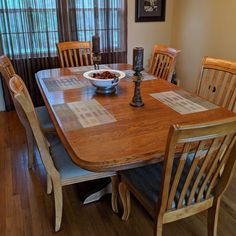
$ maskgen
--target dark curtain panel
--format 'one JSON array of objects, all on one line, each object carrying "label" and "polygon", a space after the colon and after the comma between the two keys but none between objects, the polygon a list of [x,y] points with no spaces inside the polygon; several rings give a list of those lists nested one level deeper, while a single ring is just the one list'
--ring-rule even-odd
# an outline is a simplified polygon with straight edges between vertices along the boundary
[{"label": "dark curtain panel", "polygon": [[[10,57],[16,71],[24,80],[28,88],[35,105],[42,105],[42,100],[35,79],[35,73],[40,70],[45,69],[59,67],[59,63],[57,54],[56,43],[60,41],[71,41],[75,40],[82,41],[91,41],[92,37],[96,32],[101,38],[102,63],[126,63],[127,51],[127,0],[23,0],[0,0],[0,55],[4,54]],[[3,83],[4,95],[7,110],[13,109],[8,91]]]},{"label": "dark curtain panel", "polygon": [[127,54],[127,14],[126,10],[127,8],[126,4],[127,4],[126,0],[68,0],[69,16],[70,40],[90,41],[93,35],[96,34],[100,36],[102,59],[102,63],[117,63],[126,62]]}]

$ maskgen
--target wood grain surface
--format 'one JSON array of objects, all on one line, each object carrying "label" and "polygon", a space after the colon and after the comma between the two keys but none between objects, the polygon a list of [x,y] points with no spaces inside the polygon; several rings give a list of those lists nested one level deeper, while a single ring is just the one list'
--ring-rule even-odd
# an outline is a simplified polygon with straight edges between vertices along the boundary
[{"label": "wood grain surface", "polygon": [[[68,68],[54,69],[41,71],[36,74],[36,78],[45,103],[61,140],[65,146],[73,161],[82,167],[86,169],[94,171],[117,170],[131,168],[161,161],[164,153],[169,128],[171,124],[193,124],[199,122],[205,122],[222,118],[234,116],[235,114],[223,108],[219,108],[202,112],[185,115],[181,115],[149,95],[153,93],[175,90],[180,88],[163,80],[142,81],[141,90],[143,100],[145,104],[143,108],[136,108],[129,105],[133,95],[134,85],[124,79],[119,84],[116,93],[109,95],[96,94],[95,89],[92,85],[87,87],[49,93],[42,79],[51,77],[56,78],[63,76],[72,74]],[[114,116],[117,122],[68,132],[63,131],[60,121],[53,109],[53,105],[58,104],[89,99],[95,99],[109,112]],[[109,66],[113,69],[128,70],[132,66],[125,64],[115,64]],[[77,76],[84,80],[82,74]]]}]

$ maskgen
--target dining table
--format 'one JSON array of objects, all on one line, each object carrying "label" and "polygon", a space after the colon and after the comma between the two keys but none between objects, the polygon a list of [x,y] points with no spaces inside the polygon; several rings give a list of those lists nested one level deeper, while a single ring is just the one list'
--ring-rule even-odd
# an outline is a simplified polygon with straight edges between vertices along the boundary
[{"label": "dining table", "polygon": [[[169,128],[173,124],[192,124],[202,122],[207,122],[234,116],[234,113],[226,109],[210,103],[188,91],[167,81],[156,78],[145,72],[146,80],[144,75],[140,89],[144,106],[140,107],[131,106],[130,103],[134,95],[134,86],[132,74],[132,66],[128,64],[109,64],[103,66],[106,68],[124,71],[128,76],[121,80],[118,85],[115,92],[111,94],[100,94],[96,92],[96,88],[83,76],[83,72],[93,69],[93,66],[89,67],[60,68],[43,70],[36,73],[36,79],[41,93],[49,113],[60,139],[74,163],[85,169],[96,172],[105,171],[118,171],[126,169],[134,168],[162,161],[164,156]],[[178,98],[173,98],[171,102],[168,97],[161,95],[173,95],[173,92],[179,96],[184,96],[186,100],[192,99],[193,104],[197,104],[205,109],[192,112],[179,112],[172,103]]]}]

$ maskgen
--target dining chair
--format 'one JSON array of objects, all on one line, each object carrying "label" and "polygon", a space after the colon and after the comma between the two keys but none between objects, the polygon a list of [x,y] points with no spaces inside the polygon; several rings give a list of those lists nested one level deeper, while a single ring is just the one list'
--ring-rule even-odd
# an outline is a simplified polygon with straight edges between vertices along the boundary
[{"label": "dining chair", "polygon": [[[31,167],[33,162],[34,148],[34,141],[31,130],[25,120],[22,113],[18,110],[18,107],[13,100],[14,105],[19,118],[25,129],[27,137],[28,151],[28,165],[30,169]],[[41,129],[45,133],[51,132],[55,132],[55,129],[50,117],[45,106],[35,107],[35,111],[39,120]],[[16,73],[12,64],[10,60],[7,56],[3,55],[4,56],[0,56],[0,71],[5,82],[9,90],[9,82],[11,77]]]},{"label": "dining chair", "polygon": [[163,79],[168,81],[171,82],[172,76],[175,68],[176,62],[177,57],[181,51],[164,45],[154,45],[154,46],[150,63],[149,72],[151,74],[159,78],[159,79]]},{"label": "dining chair", "polygon": [[226,119],[205,123],[190,125],[172,125],[169,130],[165,153],[163,162],[120,172],[121,180],[119,187],[119,191],[124,209],[122,219],[127,220],[131,212],[130,191],[137,198],[155,220],[154,235],[161,236],[164,224],[188,217],[203,211],[208,210],[208,236],[217,235],[217,225],[221,198],[230,182],[236,163],[236,147],[235,143],[236,137],[236,117],[232,117]]},{"label": "dining chair", "polygon": [[[18,75],[14,75],[10,80],[9,84],[11,93],[13,98],[21,111],[24,114],[31,129],[37,144],[42,162],[46,170],[48,177],[48,193],[51,193],[52,189],[54,193],[55,211],[55,231],[59,231],[61,224],[63,203],[62,188],[64,186],[73,184],[83,182],[110,177],[112,178],[113,184],[116,176],[116,172],[94,172],[88,171],[79,167],[78,165],[74,164],[61,143],[58,137],[54,134],[53,138],[49,139],[50,145],[50,151],[47,144],[48,141],[42,132],[40,127],[38,118],[36,114],[26,87],[22,79]],[[112,188],[112,207],[117,206],[116,199],[117,195],[116,190],[118,188]]]},{"label": "dining chair", "polygon": [[236,62],[208,57],[204,57],[202,61],[201,68],[197,85],[196,92],[197,95],[211,102],[235,112],[236,98]]},{"label": "dining chair", "polygon": [[57,43],[58,53],[59,51],[60,63],[62,68],[67,67],[71,67],[86,66],[93,65],[92,50],[92,44],[89,42],[69,41],[71,42],[61,42]]}]

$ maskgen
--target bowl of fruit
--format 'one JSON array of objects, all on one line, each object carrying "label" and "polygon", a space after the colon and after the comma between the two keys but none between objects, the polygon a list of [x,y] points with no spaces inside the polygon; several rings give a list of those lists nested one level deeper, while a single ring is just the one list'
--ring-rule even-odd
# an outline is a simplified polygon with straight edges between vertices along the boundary
[{"label": "bowl of fruit", "polygon": [[99,69],[101,70],[94,70],[88,71],[83,74],[84,77],[89,80],[92,85],[96,87],[96,91],[97,93],[108,94],[112,93],[116,91],[116,86],[118,85],[119,81],[125,77],[125,73],[121,71],[117,70],[103,69]]}]

